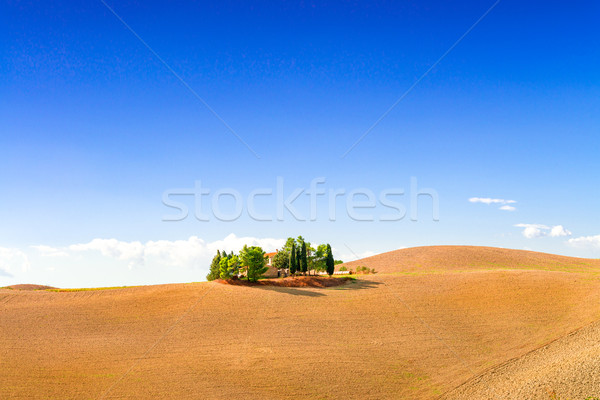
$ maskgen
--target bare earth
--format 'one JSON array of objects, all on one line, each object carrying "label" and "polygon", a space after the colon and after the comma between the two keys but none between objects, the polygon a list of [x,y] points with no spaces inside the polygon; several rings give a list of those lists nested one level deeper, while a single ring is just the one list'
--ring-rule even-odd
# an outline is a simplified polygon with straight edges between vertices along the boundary
[{"label": "bare earth", "polygon": [[19,285],[15,285],[9,286],[3,289],[22,290],[37,290],[56,289],[50,286],[31,284],[17,284]]},{"label": "bare earth", "polygon": [[[488,398],[477,381],[509,391],[523,386],[517,373],[524,370],[559,394],[581,393],[594,396],[597,380],[580,380],[581,392],[571,392],[564,382],[596,371],[594,343],[599,343],[594,324],[586,335],[564,337],[575,330],[600,320],[600,262],[596,261],[501,249],[444,246],[432,248],[406,249],[363,260],[359,263],[388,273],[364,276],[343,285],[329,288],[226,285],[214,282],[68,292],[0,290],[0,399],[133,399],[162,398],[185,399],[432,399],[447,393],[447,398]],[[539,398],[537,388],[533,388],[513,398]],[[534,351],[559,338],[536,357]],[[522,367],[507,361],[521,357]],[[513,389],[502,387],[509,379]],[[533,374],[541,364],[540,376]]]},{"label": "bare earth", "polygon": [[600,323],[594,324],[555,341],[546,346],[492,369],[482,375],[472,379],[463,385],[447,394],[443,399],[581,399],[600,398]]},{"label": "bare earth", "polygon": [[425,271],[471,270],[500,269],[527,269],[575,272],[600,271],[600,260],[569,257],[523,250],[511,250],[492,247],[470,246],[429,246],[409,248],[393,251],[342,264],[351,269],[361,266],[372,268],[381,273],[419,273]]}]

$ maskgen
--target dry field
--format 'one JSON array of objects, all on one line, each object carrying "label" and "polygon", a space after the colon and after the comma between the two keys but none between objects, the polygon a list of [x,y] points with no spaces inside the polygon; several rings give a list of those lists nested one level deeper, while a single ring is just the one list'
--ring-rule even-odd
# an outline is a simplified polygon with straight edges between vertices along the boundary
[{"label": "dry field", "polygon": [[373,268],[382,273],[398,273],[445,272],[449,270],[462,271],[470,270],[503,269],[516,269],[576,272],[600,272],[600,260],[569,257],[523,250],[513,250],[491,247],[469,246],[428,246],[403,249],[385,253],[343,264],[350,269],[355,269],[358,265]]},{"label": "dry field", "polygon": [[[357,265],[372,267],[387,274],[366,275],[341,286],[325,288],[226,285],[214,282],[69,292],[0,290],[0,399],[137,399],[160,398],[187,399],[432,399],[447,394],[447,398],[489,398],[472,389],[481,373],[483,380],[493,368],[538,349],[600,319],[600,263],[596,260],[576,259],[522,251],[487,248],[443,246],[400,250],[360,261]],[[556,389],[559,379],[541,381],[543,396]],[[472,395],[461,397],[467,388]]]},{"label": "dry field", "polygon": [[496,399],[517,400],[531,398],[562,399],[600,399],[600,323],[596,322],[584,328],[550,343],[523,356],[513,359],[471,379],[446,395],[444,399]]}]

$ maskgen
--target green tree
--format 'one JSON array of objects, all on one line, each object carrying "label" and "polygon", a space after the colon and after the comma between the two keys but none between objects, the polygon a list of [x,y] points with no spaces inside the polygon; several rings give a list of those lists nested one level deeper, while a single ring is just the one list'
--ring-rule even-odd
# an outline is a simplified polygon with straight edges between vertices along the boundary
[{"label": "green tree", "polygon": [[335,263],[334,258],[332,254],[331,246],[328,243],[326,249],[327,253],[326,258],[326,267],[328,275],[332,276],[335,270]]},{"label": "green tree", "polygon": [[289,263],[290,273],[291,275],[295,275],[298,269],[296,253],[295,243],[292,243],[291,250],[290,248]]},{"label": "green tree", "polygon": [[241,266],[241,261],[239,257],[232,252],[229,256],[224,251],[225,256],[220,258],[219,265],[219,273],[217,277],[221,279],[229,279],[238,274]]},{"label": "green tree", "polygon": [[264,250],[260,247],[255,246],[247,247],[246,244],[240,253],[240,257],[243,265],[247,266],[247,275],[248,281],[256,281],[269,269],[266,265],[266,256]]},{"label": "green tree", "polygon": [[306,242],[302,241],[301,250],[300,262],[301,270],[305,276],[308,270],[307,255],[307,253]]},{"label": "green tree", "polygon": [[241,266],[241,262],[240,257],[234,254],[229,258],[228,259],[228,267],[231,275],[233,276],[238,274]]},{"label": "green tree", "polygon": [[221,259],[219,264],[220,268],[220,279],[229,279],[232,277],[231,274],[229,267],[229,259],[225,257]]},{"label": "green tree", "polygon": [[312,249],[312,253],[309,249],[309,269],[315,270],[315,273],[321,272],[326,270],[325,260],[326,256],[327,245],[325,244],[318,245],[316,250]]},{"label": "green tree", "polygon": [[220,276],[220,266],[221,254],[219,250],[217,250],[217,253],[213,258],[210,266],[210,270],[208,276],[207,274],[207,279],[208,281],[212,281],[219,278]]},{"label": "green tree", "polygon": [[284,270],[288,268],[289,268],[289,255],[284,252],[285,251],[279,250],[273,258],[273,265],[276,269],[280,270]]},{"label": "green tree", "polygon": [[317,267],[316,263],[317,259],[316,254],[316,249],[312,246],[310,242],[304,242],[306,243],[307,263],[307,269],[310,275],[310,271],[316,271],[316,267]]},{"label": "green tree", "polygon": [[294,238],[290,237],[288,237],[285,244],[281,250],[282,251],[289,255],[291,253],[292,247],[296,245],[296,241]]}]

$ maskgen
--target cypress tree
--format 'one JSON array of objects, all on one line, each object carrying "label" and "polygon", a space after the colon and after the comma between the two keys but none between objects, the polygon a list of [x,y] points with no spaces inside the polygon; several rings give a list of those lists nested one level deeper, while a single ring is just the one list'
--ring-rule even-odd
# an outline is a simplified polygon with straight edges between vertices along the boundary
[{"label": "cypress tree", "polygon": [[300,256],[301,250],[302,249],[298,248],[295,253],[296,259],[296,268],[298,272],[302,272],[301,259],[301,254]]},{"label": "cypress tree", "polygon": [[300,257],[301,263],[301,268],[302,272],[303,272],[305,276],[308,270],[307,253],[306,243],[303,240],[301,247],[301,259]]},{"label": "cypress tree", "polygon": [[334,258],[332,254],[331,246],[328,244],[327,245],[326,265],[326,269],[329,276],[333,275],[333,274],[335,270],[335,263]]},{"label": "cypress tree", "polygon": [[290,274],[293,275],[296,273],[297,269],[296,252],[295,248],[295,244],[292,244],[292,245],[289,258],[289,264]]},{"label": "cypress tree", "polygon": [[207,280],[210,281],[217,279],[220,277],[220,268],[221,254],[219,250],[217,250],[217,253],[214,257],[211,263],[209,274],[207,276]]}]

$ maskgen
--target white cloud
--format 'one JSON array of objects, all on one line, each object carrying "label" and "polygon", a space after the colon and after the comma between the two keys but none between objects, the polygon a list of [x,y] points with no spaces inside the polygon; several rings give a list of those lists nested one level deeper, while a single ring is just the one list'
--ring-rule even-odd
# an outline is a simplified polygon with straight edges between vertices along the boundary
[{"label": "white cloud", "polygon": [[144,264],[144,247],[140,241],[128,242],[120,241],[116,239],[103,239],[97,238],[87,243],[71,245],[67,248],[74,252],[97,251],[107,257],[114,258],[120,260],[127,261],[130,268]]},{"label": "white cloud", "polygon": [[143,255],[142,264],[148,260],[154,259],[161,264],[169,266],[192,266],[196,265],[204,258],[210,255],[207,251],[206,243],[201,239],[195,236],[192,236],[186,240],[167,241],[169,240],[148,241],[143,247]]},{"label": "white cloud", "polygon": [[571,246],[583,248],[600,248],[600,235],[596,235],[594,236],[584,236],[570,239],[566,242]]},{"label": "white cloud", "polygon": [[[46,279],[50,275],[53,286],[80,287],[84,285],[108,285],[137,284],[141,281],[156,283],[194,280],[204,277],[217,250],[238,252],[244,245],[259,246],[268,252],[283,248],[286,239],[246,237],[241,237],[231,234],[223,239],[209,242],[195,236],[180,240],[126,241],[115,239],[96,238],[88,242],[59,247],[44,245],[29,246],[24,249],[0,247],[0,280],[29,280]],[[103,267],[110,268],[111,274],[107,274],[106,279],[96,270]],[[127,268],[139,270],[134,274],[119,274],[119,270]]]},{"label": "white cloud", "polygon": [[127,262],[129,268],[142,266],[149,262],[155,262],[163,265],[177,267],[192,267],[205,264],[215,254],[217,250],[238,251],[246,244],[250,246],[260,246],[266,251],[272,251],[283,246],[286,240],[282,239],[245,237],[238,237],[231,233],[225,239],[208,243],[196,236],[192,236],[185,240],[178,240],[172,241],[166,240],[150,241],[143,243],[138,241],[128,242],[115,239],[105,239],[97,238],[87,243],[71,245],[67,248],[73,252],[98,251],[104,256]]},{"label": "white cloud", "polygon": [[25,253],[20,250],[11,248],[6,248],[0,247],[0,276],[12,276],[12,274],[18,270],[25,272],[29,268],[30,264],[29,259]]},{"label": "white cloud", "polygon": [[537,238],[546,236],[555,237],[566,236],[570,236],[571,232],[566,229],[561,225],[558,225],[550,227],[545,225],[539,224],[527,224],[522,223],[514,225],[517,227],[524,228],[522,232],[523,236],[530,239],[533,238]]},{"label": "white cloud", "polygon": [[554,237],[571,236],[572,234],[569,230],[565,229],[562,225],[556,225],[551,228],[549,235],[550,237]]},{"label": "white cloud", "polygon": [[488,198],[474,197],[469,198],[469,202],[474,203],[482,203],[487,205],[498,204],[503,205],[498,209],[506,211],[515,211],[516,207],[508,205],[516,203],[516,200],[511,200],[495,198]]},{"label": "white cloud", "polygon": [[493,204],[512,204],[517,202],[514,200],[510,200],[493,198],[489,198],[471,197],[473,198],[469,198],[469,202],[476,203],[483,203],[488,205]]},{"label": "white cloud", "polygon": [[266,252],[274,251],[283,247],[285,243],[285,239],[266,238],[244,237],[238,237],[234,234],[230,234],[225,239],[206,244],[211,255],[216,253],[216,249],[230,251],[238,251],[246,244],[249,246],[261,246]]},{"label": "white cloud", "polygon": [[29,247],[36,249],[39,252],[42,257],[67,257],[68,255],[69,254],[65,251],[60,249],[45,245],[34,245]]},{"label": "white cloud", "polygon": [[527,238],[533,238],[545,236],[544,232],[548,230],[549,228],[548,226],[537,224],[527,224],[519,223],[521,224],[516,224],[515,227],[519,227],[524,228],[523,232],[521,233]]}]

